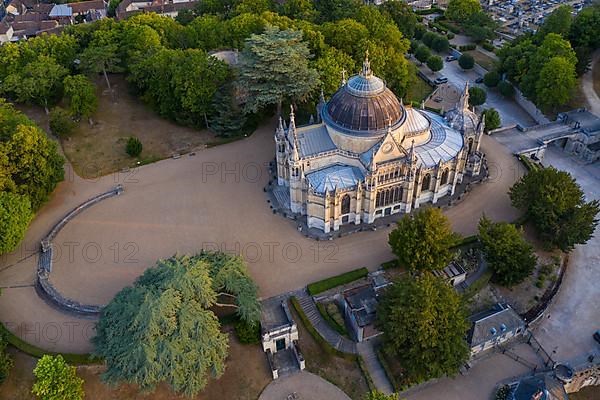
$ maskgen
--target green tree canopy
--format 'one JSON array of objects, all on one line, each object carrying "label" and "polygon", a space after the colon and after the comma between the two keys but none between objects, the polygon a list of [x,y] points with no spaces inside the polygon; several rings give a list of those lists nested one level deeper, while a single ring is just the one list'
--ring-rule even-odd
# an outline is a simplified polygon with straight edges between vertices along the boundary
[{"label": "green tree canopy", "polygon": [[447,375],[454,375],[462,364],[467,360],[469,351],[465,338],[469,326],[466,314],[460,297],[450,285],[428,272],[414,278],[407,276],[394,282],[382,295],[377,311],[378,325],[383,332],[384,350],[397,359],[405,370],[406,383],[413,384]]},{"label": "green tree canopy", "polygon": [[495,31],[498,25],[486,12],[478,11],[471,14],[465,23],[465,33],[472,38],[475,42],[479,43],[485,40],[492,40],[496,37]]},{"label": "green tree canopy", "polygon": [[468,20],[474,13],[481,11],[481,6],[479,0],[451,0],[448,5],[445,16],[450,19],[459,22],[464,22]]},{"label": "green tree canopy", "polygon": [[462,54],[459,58],[458,62],[461,68],[465,69],[466,70],[471,69],[475,66],[475,61],[473,57],[469,54]]},{"label": "green tree canopy", "polygon": [[562,5],[554,10],[552,13],[545,18],[543,23],[536,32],[536,39],[542,41],[547,34],[552,33],[557,34],[567,39],[569,35],[573,18],[571,14],[573,8],[569,5]]},{"label": "green tree canopy", "polygon": [[310,54],[307,46],[302,40],[302,33],[294,30],[281,30],[277,27],[267,26],[264,33],[259,35],[255,34],[246,40],[246,46],[241,54],[240,71],[240,85],[246,89],[248,93],[245,108],[246,112],[255,112],[267,106],[277,104],[279,112],[283,100],[304,101],[320,84],[317,71],[309,67]]},{"label": "green tree canopy", "polygon": [[441,57],[437,56],[431,56],[427,61],[427,65],[432,72],[436,72],[441,70],[443,67],[443,61]]},{"label": "green tree canopy", "polygon": [[484,75],[484,84],[488,87],[496,87],[500,81],[501,78],[499,73],[498,72],[494,70],[489,72]]},{"label": "green tree canopy", "polygon": [[124,381],[138,384],[143,389],[152,389],[161,382],[166,382],[177,392],[192,396],[204,388],[210,376],[219,377],[224,371],[228,345],[227,335],[221,332],[219,320],[211,309],[218,306],[235,307],[242,320],[255,325],[260,317],[260,308],[257,298],[257,288],[250,278],[241,259],[220,253],[204,252],[196,256],[176,256],[158,262],[156,266],[147,270],[133,285],[122,290],[104,309],[97,326],[97,336],[93,339],[97,354],[106,359],[107,369],[103,377],[110,382]]},{"label": "green tree canopy", "polygon": [[422,63],[427,62],[427,60],[431,57],[431,53],[428,47],[423,45],[420,45],[415,51],[415,58]]},{"label": "green tree canopy", "polygon": [[485,90],[482,88],[475,86],[469,88],[469,105],[474,106],[476,106],[484,104],[487,98],[487,94]]},{"label": "green tree canopy", "polygon": [[564,57],[553,57],[543,67],[539,74],[539,79],[536,85],[537,104],[544,109],[554,109],[558,106],[568,103],[577,85],[575,65],[569,62]]},{"label": "green tree canopy", "polygon": [[397,393],[394,393],[387,395],[382,392],[377,391],[368,392],[364,399],[365,400],[399,400],[399,397]]},{"label": "green tree canopy", "polygon": [[78,117],[89,118],[95,113],[98,105],[98,101],[96,94],[95,86],[88,78],[83,75],[72,75],[65,77],[63,82],[65,95],[68,101],[70,110],[72,114]]},{"label": "green tree canopy", "polygon": [[0,192],[0,254],[11,253],[24,238],[28,226],[33,217],[33,213],[31,209],[31,205],[27,196],[17,194],[8,192]]},{"label": "green tree canopy", "polygon": [[535,267],[537,260],[532,247],[523,237],[522,231],[517,229],[514,225],[505,222],[495,223],[483,216],[479,223],[479,238],[482,244],[485,257],[490,267],[494,273],[493,279],[501,285],[509,287],[519,283],[529,276]]},{"label": "green tree canopy", "polygon": [[508,82],[503,80],[499,82],[498,87],[499,92],[505,97],[510,97],[514,96],[515,92],[513,85]]},{"label": "green tree canopy", "polygon": [[551,167],[532,171],[520,179],[510,190],[509,195],[514,206],[524,211],[535,226],[542,240],[550,246],[557,247],[564,251],[571,251],[576,244],[584,244],[591,238],[598,223],[597,215],[600,210],[600,204],[596,199],[586,203],[583,192],[571,175],[566,172]]},{"label": "green tree canopy", "polygon": [[384,14],[387,14],[395,23],[402,33],[405,38],[413,38],[417,24],[417,17],[412,8],[406,2],[398,1],[385,1],[380,6]]},{"label": "green tree canopy", "polygon": [[334,47],[328,47],[319,58],[314,61],[314,69],[318,71],[325,96],[329,96],[336,92],[339,88],[342,80],[343,71],[345,71],[347,75],[356,70],[356,65],[354,61],[350,56]]},{"label": "green tree canopy", "polygon": [[452,230],[449,220],[436,208],[425,208],[420,210],[412,216],[406,215],[397,223],[397,227],[389,234],[388,242],[393,252],[398,258],[398,264],[411,271],[422,270],[436,270],[444,268],[452,259],[453,254],[449,249],[458,242],[458,236]]},{"label": "green tree canopy", "polygon": [[33,386],[32,391],[40,400],[83,400],[84,396],[83,385],[84,381],[76,375],[76,367],[67,364],[61,355],[51,356],[53,355],[44,355],[38,362],[33,372],[36,378],[36,381]]},{"label": "green tree canopy", "polygon": [[501,119],[499,114],[497,110],[493,108],[490,108],[483,111],[482,115],[485,116],[485,125],[484,129],[486,133],[490,131],[501,127]]},{"label": "green tree canopy", "polygon": [[574,47],[584,47],[594,49],[600,48],[600,35],[597,34],[600,32],[600,3],[595,2],[589,6],[580,11],[575,18],[571,26],[570,39]]},{"label": "green tree canopy", "polygon": [[65,137],[69,136],[72,132],[76,125],[75,121],[73,119],[73,114],[69,111],[57,106],[53,108],[49,115],[49,127],[51,132],[58,137]]}]

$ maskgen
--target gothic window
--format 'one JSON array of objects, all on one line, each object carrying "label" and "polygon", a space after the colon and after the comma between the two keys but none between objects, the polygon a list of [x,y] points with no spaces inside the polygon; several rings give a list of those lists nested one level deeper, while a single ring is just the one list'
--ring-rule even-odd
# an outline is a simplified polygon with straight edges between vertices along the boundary
[{"label": "gothic window", "polygon": [[376,196],[376,208],[377,208],[397,203],[402,201],[403,188],[400,185],[395,187],[389,188],[378,192]]},{"label": "gothic window", "polygon": [[285,152],[285,145],[282,143],[280,143],[279,146],[279,152],[283,152],[281,153]]},{"label": "gothic window", "polygon": [[426,191],[430,190],[431,179],[431,175],[430,174],[426,174],[422,180],[421,191]]},{"label": "gothic window", "polygon": [[443,185],[448,183],[449,171],[447,167],[442,173],[441,180],[441,184]]},{"label": "gothic window", "polygon": [[350,211],[350,204],[351,200],[349,195],[347,194],[342,197],[341,208],[341,214],[348,214]]},{"label": "gothic window", "polygon": [[469,138],[468,143],[468,154],[471,154],[473,146],[473,138]]}]

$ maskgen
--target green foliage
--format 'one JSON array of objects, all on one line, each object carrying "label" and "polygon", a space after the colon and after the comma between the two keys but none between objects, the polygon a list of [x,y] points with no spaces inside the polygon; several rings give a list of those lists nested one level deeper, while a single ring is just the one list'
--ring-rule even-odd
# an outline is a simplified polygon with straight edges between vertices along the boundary
[{"label": "green foliage", "polygon": [[87,118],[91,117],[97,109],[98,103],[95,86],[88,78],[83,75],[66,76],[63,82],[65,96],[69,104],[70,110],[72,114],[78,117]]},{"label": "green foliage", "polygon": [[504,80],[499,82],[498,86],[497,86],[500,93],[505,97],[513,97],[515,93],[515,90],[513,86],[510,82]]},{"label": "green foliage", "polygon": [[[211,308],[216,306],[225,307],[236,307],[241,320],[251,325],[257,324],[260,314],[260,308],[257,298],[257,288],[250,278],[241,259],[221,253],[204,252],[196,256],[175,256],[165,260],[158,261],[156,266],[148,269],[136,281],[133,286],[123,289],[104,309],[96,328],[97,336],[93,338],[97,355],[106,359],[107,369],[103,377],[110,382],[124,381],[138,384],[143,389],[151,389],[161,382],[166,381],[174,391],[193,396],[204,388],[210,376],[219,378],[224,370],[228,347],[227,335],[220,331],[220,323]],[[220,298],[234,299],[234,301],[221,302]]]},{"label": "green foliage", "polygon": [[480,43],[486,40],[493,40],[495,37],[495,30],[497,29],[498,25],[489,15],[481,11],[473,13],[464,24],[465,28],[465,33],[472,38],[475,42]]},{"label": "green foliage", "polygon": [[558,106],[568,103],[577,84],[575,65],[568,62],[564,57],[553,57],[545,64],[540,72],[538,81],[536,85],[537,104],[544,109],[554,109]]},{"label": "green foliage", "polygon": [[433,40],[431,44],[431,48],[436,51],[442,53],[446,53],[449,49],[449,42],[448,38],[442,35],[437,35]]},{"label": "green foliage", "polygon": [[365,277],[368,275],[368,271],[365,267],[354,270],[338,275],[315,282],[308,285],[307,286],[308,293],[311,295],[315,295],[338,286],[346,284]]},{"label": "green foliage", "polygon": [[474,86],[469,88],[469,105],[472,106],[477,106],[481,105],[485,103],[487,97],[487,93],[484,89],[479,87]]},{"label": "green foliage", "polygon": [[310,54],[307,46],[302,40],[302,32],[292,30],[281,30],[276,27],[268,26],[263,34],[258,35],[254,34],[246,41],[246,45],[241,55],[240,74],[240,85],[249,92],[245,106],[245,112],[255,112],[267,106],[276,104],[280,106],[283,100],[298,101],[305,101],[308,97],[319,85],[318,73],[313,69],[309,67],[308,60]]},{"label": "green foliage", "polygon": [[500,387],[496,391],[495,395],[494,400],[509,400],[509,397],[511,393],[511,389],[509,385],[504,385]]},{"label": "green foliage", "polygon": [[451,0],[448,5],[445,15],[448,19],[453,20],[459,22],[464,22],[468,20],[473,14],[481,11],[481,6],[479,0]]},{"label": "green foliage", "polygon": [[441,57],[437,56],[431,56],[427,61],[427,65],[432,72],[436,72],[441,70],[443,67],[443,61]]},{"label": "green foliage", "polygon": [[485,125],[484,129],[486,133],[490,131],[501,127],[501,120],[498,111],[493,108],[489,108],[489,109],[484,110],[482,114],[483,115],[485,116]]},{"label": "green foliage", "polygon": [[416,49],[415,54],[415,58],[422,63],[427,62],[427,60],[431,57],[431,53],[428,47],[421,45]]},{"label": "green foliage", "polygon": [[[8,344],[8,340],[4,334],[0,332],[0,385],[7,379],[14,364],[13,360],[10,355],[6,352],[6,348]],[[0,226],[0,230],[2,229]]]},{"label": "green foliage", "polygon": [[513,205],[525,212],[535,226],[541,239],[548,245],[567,251],[572,250],[576,244],[586,243],[592,236],[595,228],[598,224],[597,215],[600,210],[600,204],[596,199],[586,203],[583,191],[571,176],[566,172],[551,167],[531,171],[520,179],[510,190],[509,194]]},{"label": "green foliage", "polygon": [[132,136],[128,138],[126,145],[126,152],[129,156],[133,157],[137,157],[141,154],[143,147],[142,143],[141,142],[137,137],[133,136]]},{"label": "green foliage", "polygon": [[513,225],[505,222],[495,223],[483,216],[479,223],[479,236],[487,262],[494,273],[493,279],[501,285],[509,287],[519,283],[529,276],[535,267],[537,259],[533,251],[533,247],[523,238],[523,233]]},{"label": "green foliage", "polygon": [[536,35],[540,41],[548,34],[551,33],[557,34],[568,40],[569,35],[573,18],[571,14],[573,8],[569,5],[562,5],[554,10],[552,13],[545,18],[543,23],[536,32]]},{"label": "green foliage", "polygon": [[417,18],[411,7],[407,3],[398,1],[388,1],[390,2],[385,2],[380,5],[382,12],[390,17],[395,23],[402,33],[405,38],[413,38],[417,24]]},{"label": "green foliage", "polygon": [[27,196],[17,194],[8,192],[0,192],[0,254],[11,253],[24,238],[28,226],[34,215],[31,209],[31,205]]},{"label": "green foliage", "polygon": [[596,49],[600,47],[600,35],[597,34],[600,32],[600,5],[597,1],[579,12],[572,23],[570,33],[570,40],[574,48],[583,47],[592,49]]},{"label": "green foliage", "polygon": [[394,393],[387,395],[382,392],[377,391],[373,391],[366,394],[364,399],[367,400],[399,400],[399,396],[398,393]]},{"label": "green foliage", "polygon": [[472,44],[468,44],[459,46],[459,50],[462,51],[468,51],[475,50],[477,47],[477,45],[473,43]]},{"label": "green foliage", "polygon": [[467,360],[469,352],[465,337],[469,326],[461,299],[454,289],[428,271],[419,276],[400,279],[388,288],[381,297],[377,312],[378,326],[382,329],[385,350],[396,357],[405,370],[404,383],[412,384],[447,375],[454,375],[462,364]]},{"label": "green foliage", "polygon": [[256,323],[250,324],[244,321],[240,320],[235,323],[234,327],[235,331],[240,343],[245,344],[259,344],[261,340],[260,335],[260,324]]},{"label": "green foliage", "polygon": [[348,336],[348,332],[345,326],[345,323],[343,318],[339,312],[337,305],[334,303],[328,303],[326,307],[322,302],[317,302],[316,305],[318,310],[321,315],[330,326],[340,334],[344,336]]},{"label": "green foliage", "polygon": [[484,75],[484,84],[488,87],[497,87],[500,81],[500,74],[496,71],[490,71]]},{"label": "green foliage", "polygon": [[338,90],[341,82],[343,69],[346,73],[356,70],[356,65],[352,57],[337,48],[328,46],[322,53],[320,57],[313,62],[314,69],[318,71],[322,85],[323,91],[325,96],[330,96]]},{"label": "green foliage", "polygon": [[33,372],[36,378],[36,381],[33,386],[32,391],[40,400],[83,400],[84,396],[83,385],[84,381],[76,375],[76,367],[68,365],[61,355],[54,356],[48,355],[44,355],[38,362]]},{"label": "green foliage", "polygon": [[62,138],[67,137],[71,134],[76,125],[71,112],[62,108],[57,106],[58,107],[53,108],[49,115],[49,126],[52,133],[57,136]]},{"label": "green foliage", "polygon": [[209,119],[209,125],[211,130],[216,134],[222,137],[230,138],[240,136],[251,133],[251,126],[248,130],[248,117],[242,113],[241,108],[236,99],[239,95],[239,90],[234,84],[226,84],[217,90],[214,96],[212,107],[214,111]]},{"label": "green foliage", "polygon": [[466,70],[471,69],[473,68],[475,64],[475,60],[474,59],[471,55],[467,54],[462,54],[459,58],[458,62],[461,68],[465,69]]},{"label": "green foliage", "polygon": [[315,7],[319,14],[321,22],[330,21],[335,21],[350,17],[354,15],[355,11],[363,5],[363,2],[359,0],[320,0],[315,2]]},{"label": "green foliage", "polygon": [[453,255],[450,250],[460,238],[452,230],[449,220],[436,208],[422,208],[412,216],[406,215],[397,223],[397,227],[390,233],[388,241],[393,252],[398,258],[398,264],[410,271],[422,270],[436,270],[444,268],[451,260]]}]

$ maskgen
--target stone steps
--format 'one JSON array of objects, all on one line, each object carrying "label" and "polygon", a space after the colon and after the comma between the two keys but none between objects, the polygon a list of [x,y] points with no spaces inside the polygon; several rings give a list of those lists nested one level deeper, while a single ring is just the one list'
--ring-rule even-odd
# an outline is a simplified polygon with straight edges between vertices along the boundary
[{"label": "stone steps", "polygon": [[371,378],[378,391],[380,391],[386,394],[390,394],[394,392],[393,386],[389,380],[376,354],[374,343],[366,342],[358,344],[358,354],[362,357]]}]

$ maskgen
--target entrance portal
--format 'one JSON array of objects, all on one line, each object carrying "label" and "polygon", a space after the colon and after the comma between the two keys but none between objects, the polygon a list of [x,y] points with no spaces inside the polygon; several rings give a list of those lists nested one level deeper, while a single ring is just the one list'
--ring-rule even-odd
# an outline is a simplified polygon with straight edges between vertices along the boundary
[{"label": "entrance portal", "polygon": [[276,340],[276,351],[284,350],[286,347],[285,338],[281,339]]}]

